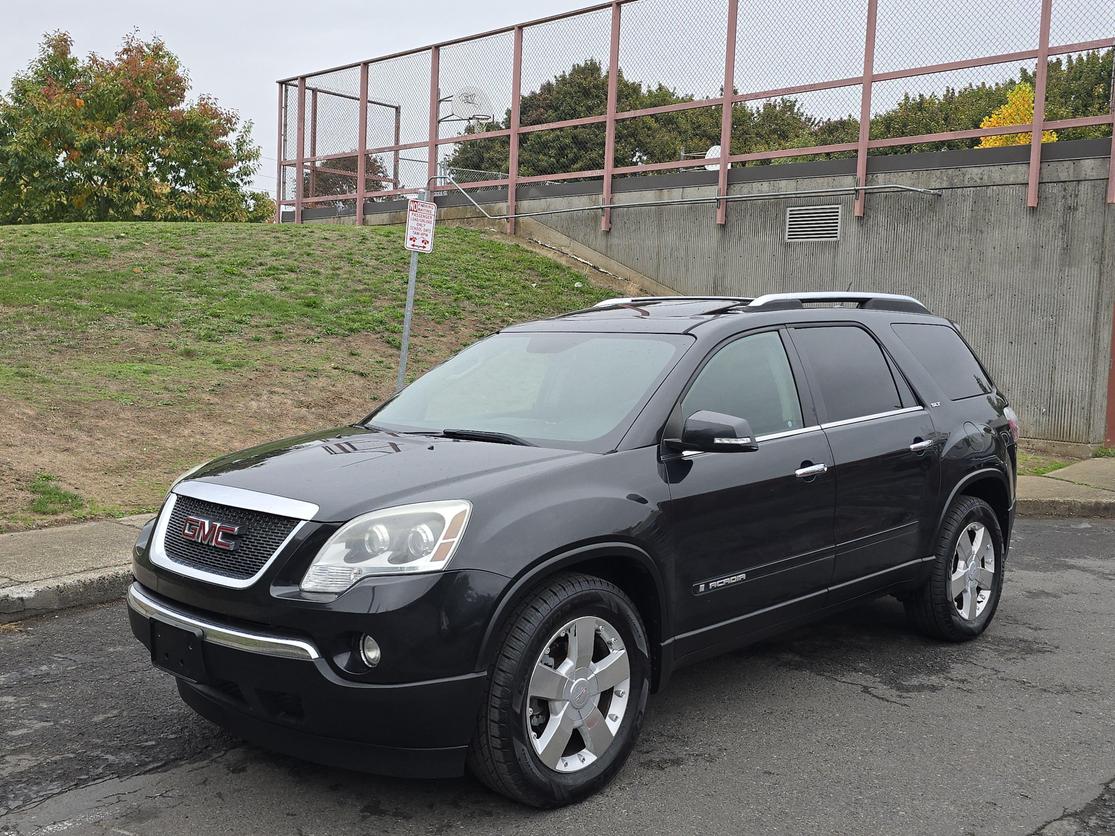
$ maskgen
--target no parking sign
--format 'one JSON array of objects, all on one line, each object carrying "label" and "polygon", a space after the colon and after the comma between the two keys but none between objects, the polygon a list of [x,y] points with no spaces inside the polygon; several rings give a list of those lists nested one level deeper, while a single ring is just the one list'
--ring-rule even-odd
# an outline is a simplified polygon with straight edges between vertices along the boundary
[{"label": "no parking sign", "polygon": [[433,202],[413,199],[408,201],[408,210],[405,243],[406,250],[427,253],[433,252],[433,239],[437,205]]}]

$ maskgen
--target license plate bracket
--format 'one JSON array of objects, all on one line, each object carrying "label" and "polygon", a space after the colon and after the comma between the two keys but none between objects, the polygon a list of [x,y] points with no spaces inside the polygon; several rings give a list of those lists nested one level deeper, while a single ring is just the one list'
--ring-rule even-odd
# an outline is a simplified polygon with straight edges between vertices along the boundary
[{"label": "license plate bracket", "polygon": [[203,633],[200,629],[186,628],[168,624],[152,618],[150,622],[151,636],[151,654],[152,662],[155,666],[176,676],[197,683],[204,683],[207,678],[206,669],[202,646]]}]

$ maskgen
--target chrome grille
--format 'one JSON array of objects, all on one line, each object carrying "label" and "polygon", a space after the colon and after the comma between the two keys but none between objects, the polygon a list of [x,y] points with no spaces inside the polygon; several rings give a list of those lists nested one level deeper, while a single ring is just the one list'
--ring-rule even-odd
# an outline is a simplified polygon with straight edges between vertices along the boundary
[{"label": "chrome grille", "polygon": [[[175,563],[220,576],[241,580],[256,576],[299,524],[299,520],[267,513],[228,506],[179,495],[170,514],[164,537],[164,549],[168,557]],[[236,548],[231,551],[186,539],[182,534],[188,515],[238,526],[240,530],[236,538]]]}]

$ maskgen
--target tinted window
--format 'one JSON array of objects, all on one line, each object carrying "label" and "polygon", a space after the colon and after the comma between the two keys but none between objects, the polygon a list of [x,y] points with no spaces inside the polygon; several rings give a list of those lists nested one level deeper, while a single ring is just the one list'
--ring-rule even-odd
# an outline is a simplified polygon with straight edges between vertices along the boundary
[{"label": "tinted window", "polygon": [[399,431],[440,431],[447,428],[504,432],[543,444],[581,448],[618,430],[647,399],[691,340],[683,336],[576,333],[514,333],[496,335],[471,346],[419,378],[370,417],[372,425]]},{"label": "tinted window", "polygon": [[793,332],[794,341],[808,361],[826,408],[825,421],[836,421],[890,411],[902,407],[898,391],[887,361],[874,338],[861,328],[852,326],[798,328]]},{"label": "tinted window", "polygon": [[950,327],[941,325],[898,324],[891,327],[943,390],[947,397],[953,400],[990,393],[994,388],[978,362],[956,331]]},{"label": "tinted window", "polygon": [[765,435],[803,427],[802,413],[792,372],[780,336],[775,332],[765,332],[737,340],[720,349],[706,364],[683,400],[683,413],[686,418],[699,410],[708,410],[746,419],[756,435]]}]

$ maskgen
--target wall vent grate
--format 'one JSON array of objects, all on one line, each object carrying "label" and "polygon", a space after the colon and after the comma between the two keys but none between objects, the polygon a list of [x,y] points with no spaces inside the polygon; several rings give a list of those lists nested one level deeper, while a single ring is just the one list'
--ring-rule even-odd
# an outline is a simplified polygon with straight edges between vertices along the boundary
[{"label": "wall vent grate", "polygon": [[788,207],[786,211],[785,242],[806,242],[839,241],[841,236],[842,207],[838,205],[826,205],[824,206],[806,206]]}]

